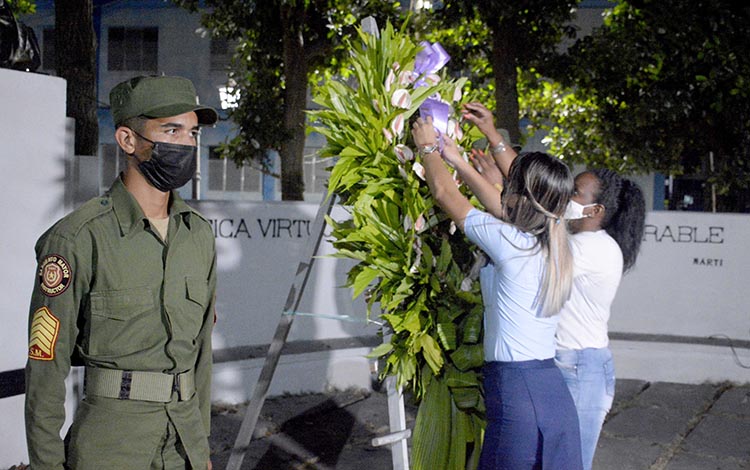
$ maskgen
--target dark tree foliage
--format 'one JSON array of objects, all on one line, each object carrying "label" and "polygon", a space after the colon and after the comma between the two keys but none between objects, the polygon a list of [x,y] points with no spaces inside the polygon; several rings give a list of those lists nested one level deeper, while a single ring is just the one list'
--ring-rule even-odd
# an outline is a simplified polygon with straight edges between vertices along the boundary
[{"label": "dark tree foliage", "polygon": [[457,73],[470,76],[474,87],[487,90],[490,99],[495,102],[497,125],[507,129],[513,142],[520,143],[519,112],[518,70],[537,69],[544,71],[556,55],[561,39],[575,36],[575,30],[570,21],[579,0],[445,0],[442,7],[415,19],[418,29],[428,32],[426,36],[439,41],[453,57],[447,66]]},{"label": "dark tree foliage", "polygon": [[282,195],[283,200],[302,200],[304,188],[302,160],[305,140],[307,92],[310,81],[315,79],[322,70],[339,65],[346,52],[342,46],[343,40],[353,34],[354,29],[365,16],[373,15],[381,26],[388,17],[395,24],[402,13],[399,4],[393,1],[293,0],[266,0],[262,1],[240,0],[175,0],[176,4],[197,12],[199,6],[204,7],[202,21],[204,26],[217,36],[237,40],[238,44],[230,77],[235,82],[240,105],[231,112],[231,117],[238,127],[238,135],[222,147],[222,154],[238,163],[251,160],[264,163],[267,148],[280,151]]},{"label": "dark tree foliage", "polygon": [[750,60],[750,8],[743,3],[730,0],[678,0],[667,2],[652,0],[635,0],[619,3],[607,18],[603,27],[577,43],[558,65],[554,77],[590,99],[597,110],[589,124],[591,133],[598,135],[612,151],[627,160],[627,167],[676,175],[707,176],[704,207],[710,207],[710,188],[713,183],[718,194],[718,209],[725,211],[747,211],[750,207]]}]

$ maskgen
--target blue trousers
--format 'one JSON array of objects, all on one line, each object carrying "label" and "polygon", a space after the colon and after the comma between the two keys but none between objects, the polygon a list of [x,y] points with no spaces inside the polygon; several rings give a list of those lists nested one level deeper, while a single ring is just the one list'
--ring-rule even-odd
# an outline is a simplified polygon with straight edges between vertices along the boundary
[{"label": "blue trousers", "polygon": [[609,348],[588,348],[580,350],[558,350],[556,356],[556,362],[561,371],[572,396],[578,413],[582,446],[582,454],[584,470],[591,470],[593,459],[604,420],[612,405],[615,391],[615,375],[612,354]]},{"label": "blue trousers", "polygon": [[490,362],[484,365],[483,379],[487,418],[487,425],[479,465],[479,470],[582,470],[582,463],[578,421],[574,404],[562,376],[553,359],[512,362]]}]

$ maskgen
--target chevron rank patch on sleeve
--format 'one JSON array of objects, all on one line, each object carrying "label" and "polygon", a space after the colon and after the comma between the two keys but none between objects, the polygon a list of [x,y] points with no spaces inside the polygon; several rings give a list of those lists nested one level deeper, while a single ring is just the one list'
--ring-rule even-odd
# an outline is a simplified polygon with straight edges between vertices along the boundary
[{"label": "chevron rank patch on sleeve", "polygon": [[59,320],[53,315],[47,307],[41,307],[34,312],[31,327],[29,341],[29,350],[28,355],[30,359],[49,361],[54,359],[55,346],[58,336],[60,324]]}]

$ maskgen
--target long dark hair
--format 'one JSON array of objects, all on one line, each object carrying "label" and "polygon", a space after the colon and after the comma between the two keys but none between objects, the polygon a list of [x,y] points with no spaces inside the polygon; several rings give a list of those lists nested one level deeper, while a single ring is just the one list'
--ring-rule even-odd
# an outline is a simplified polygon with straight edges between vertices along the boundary
[{"label": "long dark hair", "polygon": [[604,169],[597,169],[588,171],[598,179],[599,191],[595,198],[595,202],[605,207],[605,213],[601,226],[619,245],[623,255],[623,272],[627,272],[635,263],[643,237],[645,220],[645,202],[643,193],[638,185],[632,181],[622,177],[612,170]]},{"label": "long dark hair", "polygon": [[546,256],[545,270],[542,282],[540,299],[544,316],[557,314],[567,299],[572,285],[573,269],[572,256],[569,249],[566,225],[561,220],[574,188],[573,178],[568,167],[560,160],[542,152],[520,153],[510,166],[508,177],[501,196],[504,202],[501,219],[515,226],[520,230],[535,235]]}]

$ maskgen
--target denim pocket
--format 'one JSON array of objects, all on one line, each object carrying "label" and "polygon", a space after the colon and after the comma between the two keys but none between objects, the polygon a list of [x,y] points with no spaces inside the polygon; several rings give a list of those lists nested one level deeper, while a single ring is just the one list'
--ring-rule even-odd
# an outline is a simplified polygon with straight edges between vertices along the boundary
[{"label": "denim pocket", "polygon": [[557,350],[555,358],[555,363],[560,370],[565,374],[566,373],[575,374],[577,369],[578,358],[575,351]]},{"label": "denim pocket", "polygon": [[614,362],[611,356],[603,364],[603,370],[605,378],[606,384],[606,392],[609,397],[614,397],[615,391],[615,384],[616,380],[615,377]]}]

